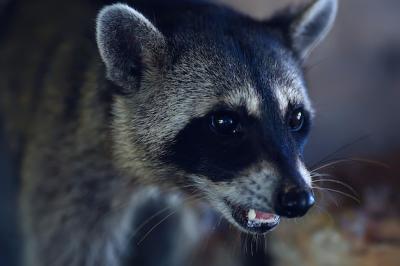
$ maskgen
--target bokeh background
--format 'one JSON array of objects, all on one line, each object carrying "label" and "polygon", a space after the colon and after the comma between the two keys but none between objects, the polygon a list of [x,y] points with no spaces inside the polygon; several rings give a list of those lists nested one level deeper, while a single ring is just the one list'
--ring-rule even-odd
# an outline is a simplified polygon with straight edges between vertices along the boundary
[{"label": "bokeh background", "polygon": [[[330,35],[314,52],[305,65],[310,88],[310,94],[317,112],[315,124],[306,152],[308,166],[322,174],[315,183],[319,205],[305,218],[292,221],[285,221],[264,241],[247,239],[223,223],[214,230],[210,230],[193,255],[193,265],[301,265],[329,265],[400,266],[400,77],[400,0],[342,0],[334,28]],[[18,182],[14,176],[5,152],[7,143],[0,135],[0,265],[16,265],[19,249],[15,201]],[[289,4],[298,4],[306,2],[299,0],[218,0],[257,19],[263,19]],[[6,1],[0,0],[0,19],[7,16]],[[326,164],[336,160],[340,161],[327,166]]]}]

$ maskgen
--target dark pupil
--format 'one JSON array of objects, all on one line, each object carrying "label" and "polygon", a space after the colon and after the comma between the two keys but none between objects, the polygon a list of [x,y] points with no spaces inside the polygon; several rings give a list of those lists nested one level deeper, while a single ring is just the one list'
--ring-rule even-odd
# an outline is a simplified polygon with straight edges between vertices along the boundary
[{"label": "dark pupil", "polygon": [[237,123],[235,119],[231,116],[224,114],[220,114],[218,115],[214,115],[212,121],[212,125],[217,132],[221,134],[227,135],[236,133],[237,127]]},{"label": "dark pupil", "polygon": [[291,130],[296,131],[297,131],[301,129],[303,124],[304,118],[303,112],[300,110],[296,110],[291,116],[289,123]]}]

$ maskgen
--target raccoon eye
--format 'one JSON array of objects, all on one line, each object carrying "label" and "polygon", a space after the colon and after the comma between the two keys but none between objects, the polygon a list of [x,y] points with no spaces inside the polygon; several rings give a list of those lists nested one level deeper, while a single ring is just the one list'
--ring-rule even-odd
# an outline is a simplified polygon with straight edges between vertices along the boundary
[{"label": "raccoon eye", "polygon": [[296,132],[300,131],[302,128],[304,124],[305,116],[304,110],[302,108],[298,108],[291,112],[288,119],[288,124],[290,128],[291,131]]},{"label": "raccoon eye", "polygon": [[235,114],[227,112],[219,112],[221,113],[216,113],[212,115],[211,116],[211,128],[217,133],[224,136],[235,135],[239,130],[239,120],[237,116]]}]

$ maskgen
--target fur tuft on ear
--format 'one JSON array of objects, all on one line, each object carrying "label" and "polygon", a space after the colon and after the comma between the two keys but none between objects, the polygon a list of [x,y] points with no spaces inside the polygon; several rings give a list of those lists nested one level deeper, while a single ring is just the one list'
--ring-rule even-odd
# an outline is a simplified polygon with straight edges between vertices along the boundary
[{"label": "fur tuft on ear", "polygon": [[105,64],[107,72],[107,77],[116,84],[129,92],[140,86],[140,80],[144,71],[155,71],[160,68],[163,61],[165,50],[165,41],[164,37],[153,24],[140,13],[127,5],[123,4],[113,4],[102,9],[99,13],[97,18],[96,35],[97,43],[101,57]]},{"label": "fur tuft on ear", "polygon": [[295,16],[289,27],[289,36],[292,47],[302,60],[307,57],[314,47],[325,37],[332,27],[336,16],[338,5],[338,0],[314,0],[302,10],[302,11]]}]

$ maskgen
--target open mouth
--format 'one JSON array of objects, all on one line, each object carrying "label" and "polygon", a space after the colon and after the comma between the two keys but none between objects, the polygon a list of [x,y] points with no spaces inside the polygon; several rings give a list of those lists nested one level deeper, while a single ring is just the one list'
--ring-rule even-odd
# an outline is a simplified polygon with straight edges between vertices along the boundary
[{"label": "open mouth", "polygon": [[243,206],[233,204],[227,201],[228,206],[232,209],[232,216],[237,223],[241,226],[244,231],[257,234],[265,234],[273,229],[279,224],[280,220],[280,216],[272,213],[264,212],[254,209],[242,207]]}]

